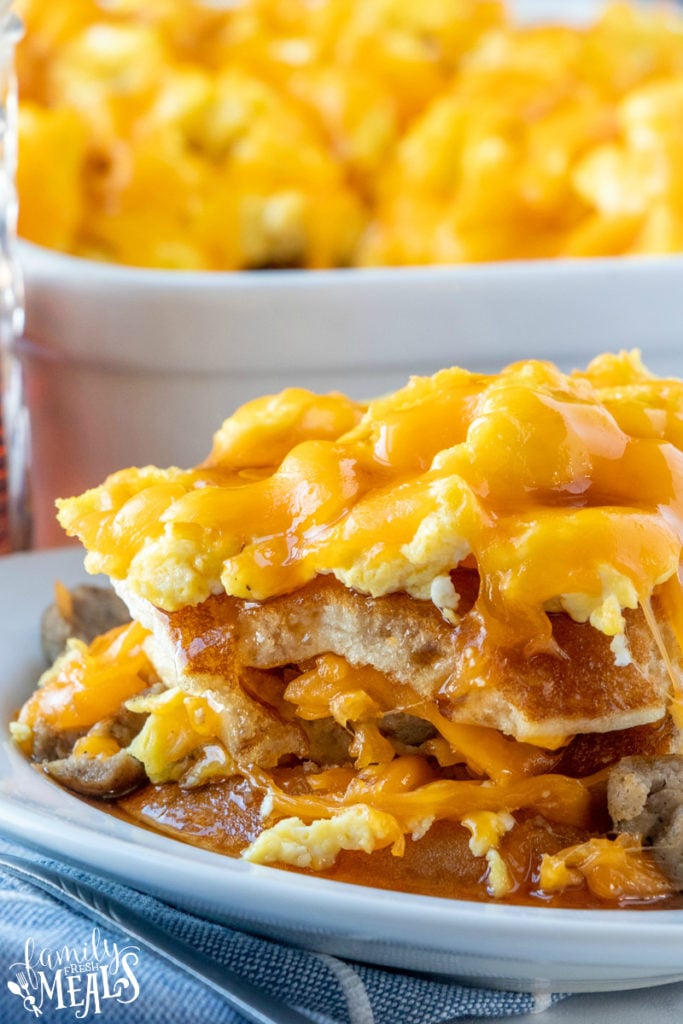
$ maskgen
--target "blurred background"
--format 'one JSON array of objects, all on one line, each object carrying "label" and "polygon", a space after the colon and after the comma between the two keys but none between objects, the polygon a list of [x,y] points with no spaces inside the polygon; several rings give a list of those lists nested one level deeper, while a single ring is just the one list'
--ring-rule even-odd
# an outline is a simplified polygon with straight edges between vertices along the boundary
[{"label": "blurred background", "polygon": [[[683,22],[671,4],[579,3],[575,0],[508,4],[501,0],[253,0],[216,4],[171,0],[17,0],[26,31],[17,53],[20,99],[20,236],[32,242],[80,257],[140,267],[199,271],[429,265],[529,259],[675,253],[683,248]],[[556,24],[538,26],[544,14]]]},{"label": "blurred background", "polygon": [[18,88],[18,246],[8,254],[25,279],[26,330],[5,341],[5,425],[18,547],[62,542],[53,520],[53,499],[98,483],[106,473],[129,463],[193,464],[209,451],[212,433],[242,401],[291,385],[343,390],[362,398],[400,385],[410,373],[429,373],[453,362],[490,373],[515,358],[551,358],[567,369],[584,364],[599,351],[639,347],[652,371],[683,373],[683,14],[674,4],[575,0],[243,0],[230,4],[167,0],[16,0],[25,31],[15,53]]}]

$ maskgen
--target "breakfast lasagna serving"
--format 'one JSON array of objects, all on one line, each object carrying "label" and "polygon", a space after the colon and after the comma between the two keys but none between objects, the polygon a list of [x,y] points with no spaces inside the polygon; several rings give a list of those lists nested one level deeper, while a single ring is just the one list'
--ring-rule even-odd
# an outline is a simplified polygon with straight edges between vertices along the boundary
[{"label": "breakfast lasagna serving", "polygon": [[[77,793],[114,802],[117,812],[188,841],[247,859],[361,883],[446,896],[569,906],[680,906],[683,886],[683,593],[680,570],[683,535],[683,382],[654,378],[634,354],[601,355],[584,371],[565,375],[548,362],[519,362],[492,376],[449,368],[369,403],[295,389],[247,403],[218,429],[210,456],[194,469],[129,468],[113,474],[98,488],[59,502],[59,522],[87,549],[86,568],[109,576],[131,619],[89,641],[72,637],[11,725],[14,740],[45,771]],[[58,585],[58,611],[68,627],[77,597]]]}]

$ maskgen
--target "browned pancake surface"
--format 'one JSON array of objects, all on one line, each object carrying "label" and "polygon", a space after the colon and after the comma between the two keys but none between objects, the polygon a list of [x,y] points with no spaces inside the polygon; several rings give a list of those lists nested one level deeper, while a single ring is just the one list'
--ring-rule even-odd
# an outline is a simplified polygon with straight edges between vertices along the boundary
[{"label": "browned pancake surface", "polygon": [[[453,720],[493,727],[517,738],[542,742],[558,736],[629,729],[664,718],[670,681],[642,611],[626,611],[627,636],[632,656],[631,664],[617,667],[609,638],[588,624],[577,623],[564,614],[552,615],[553,635],[564,656],[541,654],[529,659],[521,649],[490,649],[474,611],[466,613],[457,625],[449,625],[435,606],[400,593],[374,598],[351,591],[331,577],[321,577],[298,591],[258,604],[218,594],[199,605],[167,614],[137,600],[131,610],[154,634],[164,664],[158,666],[170,685],[179,685],[196,693],[208,688],[225,696],[236,693],[235,664],[265,669],[300,663],[320,653],[334,652],[356,665],[370,665],[403,683],[409,683],[423,697],[437,700],[443,713]],[[253,729],[258,723],[242,711],[244,726]]]}]

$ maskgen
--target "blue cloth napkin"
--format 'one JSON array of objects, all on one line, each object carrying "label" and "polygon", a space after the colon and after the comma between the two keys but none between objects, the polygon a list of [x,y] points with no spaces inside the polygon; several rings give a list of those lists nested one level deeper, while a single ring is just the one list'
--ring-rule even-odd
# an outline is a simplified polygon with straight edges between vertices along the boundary
[{"label": "blue cloth napkin", "polygon": [[[237,1014],[212,991],[176,970],[115,927],[107,930],[30,885],[0,871],[0,1023],[25,1024],[33,1019],[43,1024],[71,1024],[75,1021],[100,1021],[104,1024],[245,1024],[244,1018]],[[500,1018],[538,1012],[563,996],[538,996],[467,987],[428,977],[383,969],[300,950],[203,920],[138,891],[96,877],[0,838],[0,851],[52,866],[123,900],[148,915],[154,923],[258,985],[273,996],[309,1015],[313,1024],[433,1024],[482,1016]],[[44,974],[49,989],[32,1006],[25,996],[32,991],[27,961]],[[99,970],[104,962],[110,965],[108,972]]]}]

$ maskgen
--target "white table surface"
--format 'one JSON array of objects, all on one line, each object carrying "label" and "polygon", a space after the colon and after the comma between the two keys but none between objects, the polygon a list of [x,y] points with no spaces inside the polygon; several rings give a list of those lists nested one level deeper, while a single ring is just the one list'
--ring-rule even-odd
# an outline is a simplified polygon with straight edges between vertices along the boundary
[{"label": "white table surface", "polygon": [[[683,983],[676,984],[623,992],[576,995],[553,1006],[539,1014],[516,1018],[520,1021],[536,1021],[540,1024],[599,1024],[613,1022],[620,1024],[683,1024]],[[471,1024],[490,1022],[493,1018],[471,1018]]]}]

